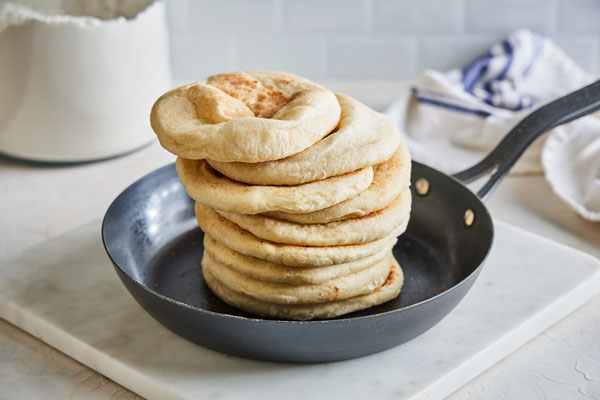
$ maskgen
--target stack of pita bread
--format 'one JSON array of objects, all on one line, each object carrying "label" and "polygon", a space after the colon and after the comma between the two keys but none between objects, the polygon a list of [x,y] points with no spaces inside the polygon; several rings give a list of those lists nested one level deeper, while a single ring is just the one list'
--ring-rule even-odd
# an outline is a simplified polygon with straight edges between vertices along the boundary
[{"label": "stack of pita bread", "polygon": [[178,156],[176,166],[179,177],[190,197],[196,201],[195,210],[199,226],[205,233],[202,267],[205,282],[216,295],[230,305],[260,316],[301,320],[333,317],[377,305],[397,297],[403,284],[403,273],[391,251],[399,235],[406,229],[410,212],[410,156],[393,125],[387,118],[348,96],[333,93],[314,83],[294,75],[267,71],[248,71],[215,75],[199,82],[172,90],[159,98],[152,109],[151,122],[162,146]]}]

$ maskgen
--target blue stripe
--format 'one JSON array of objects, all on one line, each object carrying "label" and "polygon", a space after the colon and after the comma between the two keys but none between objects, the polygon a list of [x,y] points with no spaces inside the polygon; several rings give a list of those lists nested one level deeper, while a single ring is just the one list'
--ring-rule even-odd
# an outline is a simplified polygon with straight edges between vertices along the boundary
[{"label": "blue stripe", "polygon": [[492,55],[489,50],[485,55],[478,59],[477,59],[462,69],[462,83],[465,90],[469,93],[473,93],[473,90],[478,80],[487,72],[490,61],[491,61]]},{"label": "blue stripe", "polygon": [[[505,65],[501,72],[494,78],[487,81],[483,86],[484,90],[487,92],[486,97],[484,100],[487,104],[494,106],[493,96],[497,92],[493,88],[493,83],[496,81],[500,81],[504,79],[509,69],[512,64],[514,56],[513,52],[513,48],[507,39],[502,40],[502,44],[504,51],[507,60]],[[497,93],[502,98],[502,92]]]},{"label": "blue stripe", "polygon": [[483,117],[487,117],[491,115],[491,113],[483,110],[479,110],[473,109],[468,108],[435,100],[421,97],[416,97],[419,102],[437,106],[455,111],[458,111],[463,113],[475,115]]},{"label": "blue stripe", "polygon": [[495,79],[496,80],[502,80],[506,75],[509,69],[512,64],[514,56],[513,51],[513,49],[509,41],[505,39],[502,43],[505,53],[507,57],[507,62],[504,68],[501,72]]}]

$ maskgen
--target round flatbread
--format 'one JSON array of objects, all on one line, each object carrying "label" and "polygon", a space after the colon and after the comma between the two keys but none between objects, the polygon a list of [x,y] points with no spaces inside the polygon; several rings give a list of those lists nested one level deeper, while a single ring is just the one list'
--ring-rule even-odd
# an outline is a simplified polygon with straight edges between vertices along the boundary
[{"label": "round flatbread", "polygon": [[163,147],[176,155],[191,159],[210,159],[227,162],[239,161],[251,163],[279,159],[298,153],[317,142],[335,128],[340,118],[341,109],[337,99],[333,93],[318,85],[298,76],[279,72],[263,71],[247,71],[214,75],[203,81],[180,87],[164,94],[155,103],[151,112],[151,125]]},{"label": "round flatbread", "polygon": [[245,255],[285,265],[304,267],[319,267],[337,264],[342,264],[358,260],[375,254],[392,245],[397,241],[396,237],[401,230],[395,231],[386,237],[376,241],[362,244],[320,247],[289,245],[262,240],[223,217],[214,210],[196,202],[195,211],[198,223],[202,230],[227,247]]},{"label": "round flatbread", "polygon": [[327,208],[309,213],[292,213],[277,211],[264,213],[263,215],[273,218],[304,224],[320,224],[364,216],[388,206],[398,197],[403,190],[409,190],[411,169],[411,159],[405,144],[401,143],[398,149],[390,159],[381,164],[373,166],[374,174],[371,185],[359,195]]},{"label": "round flatbread", "polygon": [[292,185],[321,180],[331,176],[340,175],[369,166],[381,163],[390,158],[401,142],[400,136],[392,122],[384,115],[376,112],[354,99],[338,94],[337,98],[342,108],[342,115],[336,130],[315,144],[301,152],[285,158],[261,163],[228,163],[213,160],[210,156],[208,161],[212,167],[234,180],[251,184],[266,185]]},{"label": "round flatbread", "polygon": [[368,188],[373,178],[373,168],[369,167],[343,175],[333,177],[320,181],[292,186],[270,186],[248,185],[234,181],[218,173],[204,160],[190,160],[178,157],[176,161],[176,167],[180,180],[191,198],[198,202],[220,210],[244,214],[256,214],[271,211],[302,212],[310,212],[332,206],[357,195]]},{"label": "round flatbread", "polygon": [[330,265],[324,267],[302,268],[279,264],[244,255],[221,244],[210,235],[204,234],[204,248],[217,261],[246,276],[266,282],[285,283],[289,285],[311,285],[321,283],[360,271],[382,260],[392,250],[392,244],[371,256],[344,264]]},{"label": "round flatbread", "polygon": [[411,191],[405,189],[388,207],[374,212],[365,216],[322,224],[301,224],[272,218],[261,215],[247,215],[227,212],[216,210],[221,215],[259,238],[279,243],[308,246],[331,246],[372,242],[380,239],[399,229],[404,230],[408,223],[411,206]]},{"label": "round flatbread", "polygon": [[343,300],[314,304],[297,304],[285,305],[266,302],[232,291],[217,279],[208,271],[203,270],[205,282],[215,295],[228,304],[250,313],[264,317],[295,320],[303,320],[333,318],[341,315],[375,306],[396,298],[400,293],[404,280],[403,272],[396,260],[392,258],[392,263],[390,271],[385,281],[381,286],[371,293]]},{"label": "round flatbread", "polygon": [[322,283],[363,270],[382,260],[391,250],[392,244],[374,255],[348,263],[321,267],[304,268],[275,263],[244,255],[226,247],[207,234],[204,236],[204,248],[214,259],[239,273],[251,278],[262,281],[292,285],[309,285]]},{"label": "round flatbread", "polygon": [[382,285],[390,271],[391,253],[382,260],[360,271],[325,282],[319,284],[299,285],[294,285],[261,281],[242,274],[213,258],[206,250],[202,260],[202,269],[209,272],[225,286],[231,290],[262,301],[278,304],[311,304],[342,300],[370,293]]}]

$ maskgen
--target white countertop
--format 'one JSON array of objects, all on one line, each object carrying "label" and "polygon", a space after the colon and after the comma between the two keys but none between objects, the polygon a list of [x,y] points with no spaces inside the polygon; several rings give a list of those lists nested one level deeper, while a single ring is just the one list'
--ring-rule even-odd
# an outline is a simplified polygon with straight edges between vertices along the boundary
[{"label": "white countertop", "polygon": [[[154,144],[138,152],[115,159],[97,163],[66,167],[39,167],[0,160],[0,182],[3,192],[0,198],[0,260],[13,254],[102,216],[113,198],[135,180],[154,169],[174,160],[173,156]],[[600,393],[600,294],[586,305],[557,324],[455,393],[452,398],[462,399],[497,398],[599,399]],[[0,319],[0,393],[12,399],[30,398],[61,399],[123,399],[138,398],[134,394]],[[494,217],[600,257],[600,224],[588,222],[580,218],[553,195],[542,176],[507,177],[487,203]],[[335,90],[346,91],[378,109],[391,100],[399,85],[363,83],[353,86],[332,85]]]}]

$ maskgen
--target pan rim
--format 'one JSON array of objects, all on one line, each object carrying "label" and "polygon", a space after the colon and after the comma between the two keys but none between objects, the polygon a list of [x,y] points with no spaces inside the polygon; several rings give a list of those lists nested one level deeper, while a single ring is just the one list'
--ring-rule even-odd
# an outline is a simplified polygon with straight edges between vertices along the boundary
[{"label": "pan rim", "polygon": [[[485,263],[493,246],[495,235],[494,224],[488,209],[482,201],[462,183],[455,178],[416,161],[411,162],[451,179],[470,193],[480,202],[490,220],[491,234],[490,242],[484,256],[476,267],[466,276],[462,280],[446,290],[424,300],[402,307],[373,314],[353,317],[299,321],[300,320],[272,319],[257,317],[248,317],[217,312],[195,306],[173,299],[158,292],[136,280],[120,266],[111,253],[105,234],[105,229],[110,213],[119,203],[126,194],[145,181],[167,169],[175,169],[175,163],[169,163],[150,172],[135,181],[128,186],[112,201],[104,215],[101,226],[101,238],[104,249],[114,267],[118,269],[119,274],[125,277],[133,284],[151,295],[176,306],[181,306],[190,310],[215,317],[231,318],[252,323],[283,325],[308,325],[337,324],[348,323],[352,321],[367,321],[374,318],[386,318],[403,311],[412,309],[418,306],[435,301],[441,297],[458,289],[478,273]],[[133,300],[140,301],[132,294]]]}]

